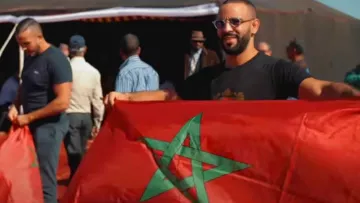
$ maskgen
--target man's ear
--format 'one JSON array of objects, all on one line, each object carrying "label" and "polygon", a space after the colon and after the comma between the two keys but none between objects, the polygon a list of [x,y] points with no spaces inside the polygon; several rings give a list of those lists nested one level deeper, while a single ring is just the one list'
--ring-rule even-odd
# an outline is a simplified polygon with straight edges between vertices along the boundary
[{"label": "man's ear", "polygon": [[252,35],[256,35],[260,27],[261,22],[260,21],[257,17],[256,19],[254,19],[251,23],[251,33]]}]

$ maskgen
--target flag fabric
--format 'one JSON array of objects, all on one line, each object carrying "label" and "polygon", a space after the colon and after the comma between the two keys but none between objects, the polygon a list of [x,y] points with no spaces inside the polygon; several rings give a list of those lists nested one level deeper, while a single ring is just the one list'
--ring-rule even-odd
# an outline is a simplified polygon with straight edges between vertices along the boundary
[{"label": "flag fabric", "polygon": [[0,145],[0,203],[42,203],[43,199],[42,186],[36,153],[31,133],[28,127],[12,129],[8,136],[4,136],[1,138],[2,142]]},{"label": "flag fabric", "polygon": [[320,101],[316,102],[294,101],[256,101],[252,102],[218,101],[176,101],[172,102],[148,102],[134,103],[118,102],[107,118],[104,125],[74,177],[62,201],[64,203],[156,202],[247,203],[349,203],[360,202],[360,107],[358,101]]}]

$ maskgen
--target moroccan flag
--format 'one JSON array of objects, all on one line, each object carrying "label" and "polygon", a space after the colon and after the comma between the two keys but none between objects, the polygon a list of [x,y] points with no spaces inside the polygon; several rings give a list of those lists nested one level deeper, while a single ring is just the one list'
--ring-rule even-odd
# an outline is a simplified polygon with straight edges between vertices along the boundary
[{"label": "moroccan flag", "polygon": [[349,203],[360,202],[360,108],[358,101],[328,101],[316,102],[294,101],[274,101],[244,102],[233,101],[207,102],[176,101],[172,102],[117,103],[107,118],[104,126],[90,149],[68,189],[62,203],[94,203],[137,202],[160,203],[164,202],[241,203]]},{"label": "moroccan flag", "polygon": [[8,136],[0,138],[1,145],[0,146],[0,203],[43,203],[43,194],[38,162],[32,136],[28,126],[20,128],[12,128]]}]

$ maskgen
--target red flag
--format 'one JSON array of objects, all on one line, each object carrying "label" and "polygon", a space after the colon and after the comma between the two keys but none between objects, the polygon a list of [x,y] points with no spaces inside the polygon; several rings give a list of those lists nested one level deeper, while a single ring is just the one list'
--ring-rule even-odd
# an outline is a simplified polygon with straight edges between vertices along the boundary
[{"label": "red flag", "polygon": [[28,126],[23,128],[18,128],[15,130],[10,132],[8,137],[5,141],[3,138],[3,142],[0,146],[0,203],[39,203],[43,202],[43,198],[42,187],[34,143]]},{"label": "red flag", "polygon": [[229,101],[217,102],[175,102],[118,103],[107,119],[104,126],[86,156],[63,199],[63,203],[114,202],[199,202],[290,203],[337,203],[341,202],[354,203],[360,201],[360,163],[358,159],[360,152],[360,112],[359,103],[355,101],[305,102],[300,101],[244,102]]}]

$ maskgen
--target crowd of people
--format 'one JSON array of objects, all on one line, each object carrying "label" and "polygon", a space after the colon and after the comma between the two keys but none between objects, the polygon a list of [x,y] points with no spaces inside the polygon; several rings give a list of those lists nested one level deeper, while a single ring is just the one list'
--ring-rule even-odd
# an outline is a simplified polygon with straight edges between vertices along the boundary
[{"label": "crowd of people", "polygon": [[[205,37],[201,31],[193,31],[191,37],[192,50],[185,54],[184,81],[180,84],[168,84],[160,86],[158,74],[153,67],[140,59],[141,47],[139,38],[132,34],[125,35],[121,41],[120,57],[124,60],[119,69],[113,91],[103,98],[99,71],[85,60],[87,48],[85,38],[77,34],[71,37],[68,44],[62,44],[58,47],[51,45],[44,37],[40,24],[32,18],[25,19],[18,24],[16,31],[16,39],[27,55],[21,77],[14,76],[5,83],[1,94],[5,94],[4,101],[0,99],[9,120],[2,131],[8,131],[11,125],[18,126],[29,126],[34,138],[42,181],[45,203],[57,202],[57,191],[56,172],[59,160],[60,145],[64,141],[67,152],[72,177],[75,173],[86,151],[86,141],[99,131],[104,115],[106,104],[110,109],[116,100],[139,101],[152,101],[182,99],[187,100],[221,100],[225,99],[244,100],[274,100],[294,98],[305,99],[335,99],[343,97],[359,97],[360,93],[357,89],[348,84],[314,79],[305,61],[303,49],[294,39],[287,48],[288,57],[291,61],[276,58],[272,56],[271,46],[264,41],[255,46],[255,38],[260,26],[255,7],[249,0],[227,0],[220,7],[218,16],[214,23],[224,54],[224,61],[214,51],[204,47]],[[346,76],[345,80],[359,88],[359,67]]]}]

